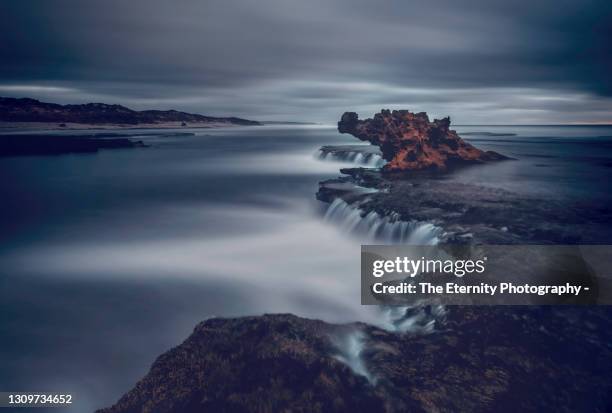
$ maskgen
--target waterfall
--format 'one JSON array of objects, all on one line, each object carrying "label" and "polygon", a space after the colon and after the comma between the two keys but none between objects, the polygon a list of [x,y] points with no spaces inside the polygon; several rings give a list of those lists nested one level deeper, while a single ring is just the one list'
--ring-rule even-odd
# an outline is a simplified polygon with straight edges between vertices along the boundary
[{"label": "waterfall", "polygon": [[386,163],[379,153],[366,153],[359,151],[339,151],[333,152],[331,151],[319,150],[318,158],[322,160],[332,160],[342,162],[352,163],[372,168],[380,168]]},{"label": "waterfall", "polygon": [[342,336],[333,339],[335,345],[339,353],[333,357],[345,364],[356,374],[365,377],[373,386],[376,382],[376,380],[368,371],[362,358],[362,353],[365,348],[365,334],[359,330],[354,330]]},{"label": "waterfall", "polygon": [[324,216],[324,220],[336,223],[344,232],[353,233],[365,237],[367,241],[375,241],[387,243],[395,243],[415,245],[434,245],[438,243],[442,229],[430,223],[418,221],[401,221],[397,212],[384,217],[373,211],[366,213],[357,206],[351,205],[340,198],[336,198],[329,206]]},{"label": "waterfall", "polygon": [[[359,207],[358,203],[350,204],[338,197],[328,206],[323,219],[335,223],[345,232],[356,234],[363,238],[363,243],[370,242],[374,243],[379,242],[390,244],[437,245],[443,229],[430,223],[415,220],[403,221],[397,212],[386,215],[382,215],[374,211],[367,212]],[[378,327],[397,334],[428,334],[434,331],[437,323],[446,316],[447,310],[443,305],[416,305],[412,306],[381,306]],[[356,374],[365,377],[372,385],[376,385],[377,378],[368,371],[363,356],[369,338],[363,331],[355,330],[335,339],[334,343],[339,353],[333,356],[346,365]],[[341,160],[365,164],[375,161],[378,168],[385,164],[380,155],[357,152],[343,152]],[[320,151],[320,159],[338,159],[338,153]]]},{"label": "waterfall", "polygon": [[437,321],[443,319],[447,312],[446,308],[442,305],[430,305],[428,306],[385,306],[381,307],[382,318],[381,323],[381,327],[389,331],[401,333],[424,334],[433,332]]},{"label": "waterfall", "polygon": [[[355,204],[351,205],[341,198],[337,198],[328,206],[323,219],[336,223],[344,232],[355,233],[365,238],[365,241],[419,245],[436,245],[443,230],[430,223],[417,221],[402,221],[398,213],[392,213],[386,216],[382,216],[374,211],[366,212]],[[379,306],[380,316],[377,326],[391,332],[399,334],[428,334],[434,331],[437,323],[445,318],[447,311],[443,305],[416,305],[412,306]],[[367,335],[359,329],[336,339],[335,344],[340,354],[333,356],[348,366],[355,374],[365,377],[372,385],[376,385],[377,378],[368,371],[363,356],[368,340]]]},{"label": "waterfall", "polygon": [[[401,334],[428,334],[434,331],[436,323],[443,320],[447,313],[446,308],[442,305],[431,305],[427,306],[384,306],[380,308],[382,318],[378,326],[390,332]],[[368,369],[363,358],[363,354],[366,349],[366,345],[369,340],[369,336],[358,328],[331,338],[338,352],[334,357],[346,365],[357,375],[365,377],[372,385],[376,385],[377,379]]]}]

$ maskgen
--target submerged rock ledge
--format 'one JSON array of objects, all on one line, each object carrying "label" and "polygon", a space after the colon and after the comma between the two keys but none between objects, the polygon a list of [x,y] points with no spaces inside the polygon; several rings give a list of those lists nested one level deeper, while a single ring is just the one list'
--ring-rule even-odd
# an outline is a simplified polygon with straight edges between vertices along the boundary
[{"label": "submerged rock ledge", "polygon": [[[612,401],[612,378],[609,373],[612,361],[610,311],[604,307],[585,308],[501,307],[454,307],[445,316],[436,332],[426,335],[398,334],[360,323],[337,325],[285,314],[229,319],[210,319],[198,325],[187,341],[157,358],[148,375],[112,407],[100,410],[99,413],[290,412],[426,412],[605,411]],[[345,337],[356,334],[362,346],[355,349]],[[375,379],[364,377],[364,370]],[[360,368],[348,364],[361,364]]]},{"label": "submerged rock ledge", "polygon": [[396,175],[365,168],[347,168],[341,170],[344,176],[320,182],[316,198],[331,205],[335,199],[341,199],[351,206],[358,207],[364,217],[373,212],[382,217],[396,216],[396,221],[410,222],[414,221],[431,223],[442,230],[437,236],[441,243],[530,244],[540,243],[547,244],[607,244],[612,242],[612,210],[604,203],[573,202],[527,196],[500,189],[475,184],[454,182],[443,177],[422,171],[413,173],[409,176],[404,174]]},{"label": "submerged rock ledge", "polygon": [[431,169],[442,170],[463,164],[476,163],[491,161],[506,160],[510,158],[492,151],[483,151],[464,141],[454,130],[450,130],[450,118],[437,119],[431,122],[425,112],[415,113],[405,110],[383,110],[371,119],[359,120],[356,112],[345,112],[338,123],[338,129],[340,133],[348,133],[364,141],[368,141],[380,147],[384,159],[388,161],[382,170],[395,172],[403,171]]},{"label": "submerged rock ledge", "polygon": [[0,135],[0,157],[44,155],[55,155],[73,153],[95,153],[102,149],[140,148],[147,147],[142,140],[135,140],[125,135],[103,134],[69,135],[37,134],[7,134],[5,135]]}]

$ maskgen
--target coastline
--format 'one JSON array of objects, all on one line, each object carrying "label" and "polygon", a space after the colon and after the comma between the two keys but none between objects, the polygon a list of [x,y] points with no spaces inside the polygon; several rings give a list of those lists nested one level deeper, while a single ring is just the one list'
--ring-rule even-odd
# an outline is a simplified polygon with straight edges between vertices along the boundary
[{"label": "coastline", "polygon": [[51,130],[56,131],[75,130],[129,130],[152,129],[206,129],[241,126],[253,126],[227,122],[213,122],[191,123],[184,125],[180,122],[141,123],[137,124],[103,123],[65,123],[61,124],[56,122],[8,122],[0,121],[0,133],[5,131],[12,132],[19,130],[31,130],[40,131]]}]

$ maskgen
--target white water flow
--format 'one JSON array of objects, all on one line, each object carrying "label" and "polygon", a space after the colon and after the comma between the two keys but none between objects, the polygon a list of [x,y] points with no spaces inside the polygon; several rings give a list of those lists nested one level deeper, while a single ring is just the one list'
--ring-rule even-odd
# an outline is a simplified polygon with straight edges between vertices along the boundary
[{"label": "white water flow", "polygon": [[[443,305],[433,305],[431,306],[389,306],[380,308],[381,321],[379,325],[389,331],[399,334],[428,334],[434,331],[436,323],[444,318],[447,312]],[[340,337],[335,337],[333,341],[339,353],[333,357],[345,364],[357,375],[365,377],[371,385],[376,385],[377,378],[369,369],[363,355],[370,338],[364,331],[357,328]]]},{"label": "white water flow", "polygon": [[[383,216],[374,211],[366,212],[357,205],[352,205],[340,198],[336,198],[328,207],[324,216],[324,220],[336,224],[344,232],[357,235],[366,242],[393,244],[426,245],[434,245],[438,243],[442,229],[430,223],[413,220],[409,221],[401,220],[398,212]],[[379,326],[387,330],[400,334],[427,334],[433,332],[437,321],[441,320],[446,314],[445,306],[381,306]],[[340,353],[336,358],[347,365],[355,374],[365,377],[371,385],[376,385],[376,379],[370,372],[362,355],[368,338],[365,332],[357,329],[335,343]]]},{"label": "white water flow", "polygon": [[386,162],[379,154],[373,153],[365,153],[358,151],[349,151],[338,153],[319,151],[318,159],[325,160],[331,160],[356,164],[372,168],[381,168]]},{"label": "white water flow", "polygon": [[365,241],[371,241],[387,243],[395,243],[415,245],[434,245],[438,243],[442,229],[430,223],[418,221],[402,221],[397,213],[393,213],[387,216],[382,216],[375,211],[371,211],[367,213],[357,206],[349,204],[340,198],[336,198],[329,206],[324,216],[324,220],[337,224],[344,232],[353,233],[365,237]]},{"label": "white water flow", "polygon": [[334,356],[336,359],[345,364],[357,375],[365,377],[372,385],[376,385],[376,379],[369,371],[366,367],[362,355],[365,348],[366,335],[360,330],[356,330],[348,333],[343,336],[334,338],[334,342],[338,350],[339,354]]}]

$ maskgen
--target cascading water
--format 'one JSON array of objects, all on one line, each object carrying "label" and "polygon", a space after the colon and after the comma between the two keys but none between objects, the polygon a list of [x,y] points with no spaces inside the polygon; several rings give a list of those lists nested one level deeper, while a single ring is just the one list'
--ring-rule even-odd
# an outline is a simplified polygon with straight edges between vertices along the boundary
[{"label": "cascading water", "polygon": [[365,348],[366,335],[361,331],[357,329],[343,336],[334,338],[334,343],[339,353],[335,355],[335,358],[345,364],[356,374],[365,377],[371,384],[375,384],[376,380],[368,370],[362,358],[362,353]]},{"label": "cascading water", "polygon": [[417,221],[401,221],[397,212],[383,217],[374,211],[366,213],[357,206],[351,205],[340,198],[336,198],[329,206],[324,216],[325,220],[336,223],[344,231],[348,233],[355,233],[365,237],[369,241],[381,241],[385,243],[396,243],[416,245],[434,245],[438,243],[442,229],[430,223]]},{"label": "cascading water", "polygon": [[[433,245],[438,244],[442,229],[430,223],[415,221],[402,221],[398,213],[393,213],[387,216],[382,216],[373,211],[366,213],[357,205],[352,205],[340,198],[336,198],[329,206],[325,214],[324,219],[338,224],[343,231],[360,235],[365,241],[382,242],[392,244]],[[446,315],[446,309],[443,305],[431,306],[414,305],[416,306],[381,306],[378,326],[386,330],[400,334],[425,334],[433,332],[437,323]],[[364,333],[360,332],[348,337],[341,343],[343,347],[342,357],[338,356],[337,359],[347,364],[355,373],[366,377],[374,385],[376,380],[369,374],[361,357],[361,353],[366,339]]]},{"label": "cascading water", "polygon": [[385,161],[378,153],[366,153],[358,151],[341,151],[336,152],[320,150],[318,157],[322,160],[332,160],[342,162],[352,163],[361,165],[372,168],[380,168],[385,165]]},{"label": "cascading water", "polygon": [[[401,220],[399,213],[392,213],[384,216],[374,211],[367,212],[360,208],[359,203],[349,204],[338,196],[327,208],[324,219],[337,225],[345,232],[357,234],[366,242],[380,242],[390,244],[437,245],[443,232],[441,228],[430,223],[413,220],[409,221]],[[437,323],[446,316],[446,309],[443,305],[431,306],[414,305],[416,306],[380,306],[380,322],[376,324],[385,330],[400,334],[427,334],[433,332]],[[335,358],[344,363],[356,374],[367,378],[372,385],[376,385],[376,378],[368,370],[363,357],[363,353],[368,337],[363,331],[357,330],[335,339],[335,344],[339,352]],[[355,151],[343,152],[339,160],[364,164],[375,163],[376,167],[382,167],[385,162],[378,154],[365,154]],[[320,151],[320,158],[338,160],[338,153]]]},{"label": "cascading water", "polygon": [[[390,306],[380,307],[382,323],[378,325],[388,331],[400,334],[427,334],[433,332],[437,322],[442,320],[446,315],[446,308],[442,305],[432,305],[428,306]],[[334,357],[346,365],[356,374],[365,377],[374,386],[377,382],[377,377],[371,373],[367,366],[363,356],[369,338],[367,334],[358,328],[339,336],[331,338],[338,352]]]},{"label": "cascading water", "polygon": [[446,314],[446,308],[442,305],[430,305],[428,306],[391,306],[381,307],[382,319],[383,322],[382,327],[389,331],[401,333],[424,334],[433,332],[436,322],[441,320]]}]

